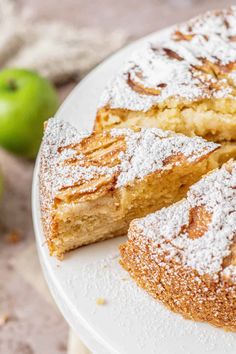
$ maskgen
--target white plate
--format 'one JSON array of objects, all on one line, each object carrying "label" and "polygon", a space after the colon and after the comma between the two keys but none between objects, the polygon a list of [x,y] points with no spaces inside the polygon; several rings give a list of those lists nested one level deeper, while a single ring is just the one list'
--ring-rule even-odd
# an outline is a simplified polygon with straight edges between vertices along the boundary
[{"label": "white plate", "polygon": [[[148,354],[234,354],[236,349],[236,334],[228,333],[205,324],[185,320],[180,316],[170,312],[160,304],[149,296],[133,282],[119,264],[118,245],[126,238],[119,238],[84,247],[69,253],[62,262],[50,257],[46,246],[40,220],[38,181],[39,165],[37,160],[34,176],[32,201],[34,225],[39,254],[46,279],[57,304],[69,324],[91,350],[95,353]],[[111,57],[94,70],[80,83],[66,100],[56,115],[70,122],[79,128],[91,129],[93,124],[98,100],[106,83],[115,73],[130,54],[140,43],[150,39],[157,34],[153,34],[127,47]],[[97,305],[96,300],[103,297],[106,301],[106,305]],[[170,31],[166,30],[158,33],[161,39]]]}]

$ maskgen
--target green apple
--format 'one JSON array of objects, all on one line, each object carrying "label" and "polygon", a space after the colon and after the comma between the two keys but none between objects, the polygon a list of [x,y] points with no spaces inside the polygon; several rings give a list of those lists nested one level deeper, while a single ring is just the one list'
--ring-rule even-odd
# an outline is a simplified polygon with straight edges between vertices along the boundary
[{"label": "green apple", "polygon": [[32,159],[36,156],[41,140],[43,132],[43,122],[55,114],[59,103],[56,91],[50,82],[40,76],[35,72],[24,69],[13,68],[0,71],[0,145],[6,149],[12,152]]}]

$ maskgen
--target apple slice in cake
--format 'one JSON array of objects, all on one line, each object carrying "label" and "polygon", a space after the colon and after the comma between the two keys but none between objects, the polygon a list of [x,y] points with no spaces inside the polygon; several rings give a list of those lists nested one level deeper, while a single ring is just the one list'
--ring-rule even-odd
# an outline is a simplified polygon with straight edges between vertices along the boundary
[{"label": "apple slice in cake", "polygon": [[54,118],[48,121],[41,149],[40,182],[40,189],[42,220],[50,253],[59,257],[68,251],[83,245],[106,239],[126,233],[130,222],[135,218],[144,216],[165,206],[169,205],[183,197],[190,186],[209,170],[209,158],[214,151],[220,146],[198,137],[190,138],[183,135],[155,128],[119,129],[114,129],[100,133],[84,134],[79,132],[68,123]]}]

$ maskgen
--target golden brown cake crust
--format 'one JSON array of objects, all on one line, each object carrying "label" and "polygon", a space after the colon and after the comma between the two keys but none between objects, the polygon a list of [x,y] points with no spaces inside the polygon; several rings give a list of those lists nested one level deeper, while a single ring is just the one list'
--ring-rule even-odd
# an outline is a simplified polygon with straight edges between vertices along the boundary
[{"label": "golden brown cake crust", "polygon": [[223,279],[216,281],[206,276],[200,276],[195,270],[185,268],[174,262],[170,262],[165,266],[160,266],[163,258],[159,258],[154,261],[152,257],[152,248],[147,242],[145,250],[143,244],[139,245],[133,241],[127,241],[127,243],[120,246],[121,264],[129,273],[139,286],[144,289],[157,300],[159,300],[171,310],[178,313],[191,320],[207,322],[215,326],[223,328],[229,331],[236,331],[236,284]]},{"label": "golden brown cake crust", "polygon": [[181,314],[187,318],[199,321],[204,321],[227,330],[236,331],[236,207],[236,162],[230,161],[220,169],[209,174],[190,188],[186,199],[167,208],[161,210],[144,218],[132,222],[129,230],[128,241],[120,247],[121,263],[139,285],[149,292],[153,297],[160,300],[172,310]]}]

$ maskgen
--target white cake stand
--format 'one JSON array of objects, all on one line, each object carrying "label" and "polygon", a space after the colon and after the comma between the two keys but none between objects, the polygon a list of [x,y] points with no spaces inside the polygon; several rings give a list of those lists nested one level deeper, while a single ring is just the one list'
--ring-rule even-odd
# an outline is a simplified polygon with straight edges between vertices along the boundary
[{"label": "white cake stand", "polygon": [[[34,225],[40,260],[48,285],[55,300],[63,315],[73,330],[93,353],[106,354],[116,353],[129,354],[234,354],[236,350],[236,334],[228,333],[205,324],[185,320],[180,316],[170,312],[159,303],[155,301],[134,283],[118,263],[119,259],[118,246],[126,238],[119,238],[84,247],[69,253],[62,262],[49,256],[41,225],[40,216],[38,181],[39,161],[38,157],[35,169],[33,184],[32,204]],[[69,121],[80,129],[92,129],[97,104],[101,93],[108,80],[113,76],[135,47],[148,40],[152,40],[153,34],[134,43],[111,57],[90,73],[75,89],[62,105],[57,115],[65,120]],[[158,33],[159,38],[165,38],[169,29]],[[105,299],[105,304],[101,305],[96,304],[99,298]]]}]

